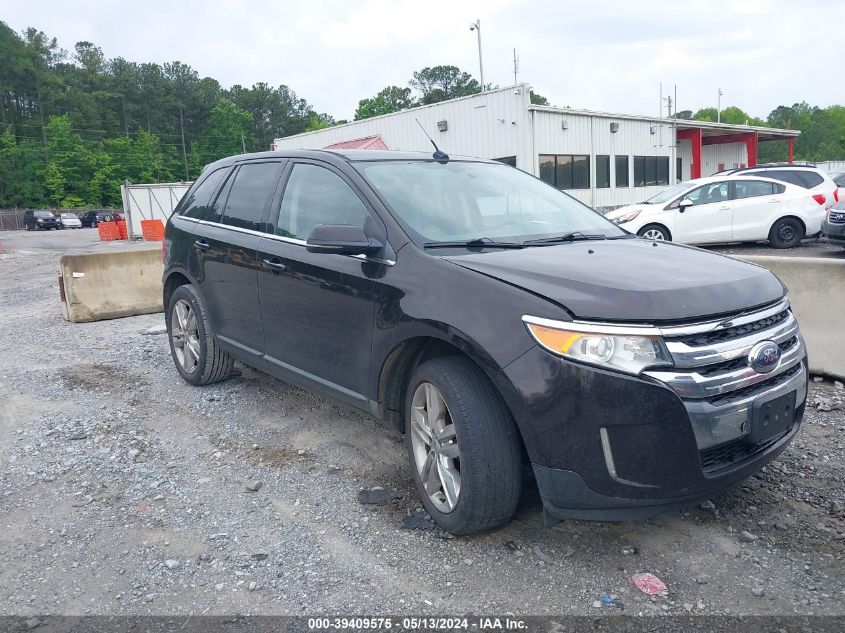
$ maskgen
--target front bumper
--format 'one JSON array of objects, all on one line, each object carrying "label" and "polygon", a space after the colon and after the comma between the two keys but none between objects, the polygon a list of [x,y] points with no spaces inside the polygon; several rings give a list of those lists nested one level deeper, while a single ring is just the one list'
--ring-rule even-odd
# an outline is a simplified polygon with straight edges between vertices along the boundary
[{"label": "front bumper", "polygon": [[826,218],[822,226],[822,234],[830,241],[840,243],[845,243],[845,223],[832,223]]},{"label": "front bumper", "polygon": [[[645,518],[673,508],[691,505],[709,498],[751,476],[788,446],[801,424],[806,396],[808,376],[806,354],[796,325],[790,331],[784,319],[774,326],[792,356],[773,374],[748,378],[736,367],[738,355],[724,371],[739,387],[718,390],[712,382],[695,380],[670,383],[652,376],[630,376],[575,364],[536,347],[505,368],[505,374],[517,392],[505,396],[520,427],[536,477],[547,520],[574,519],[621,520]],[[752,427],[754,405],[790,394],[795,394],[791,423],[776,435],[758,441]],[[735,340],[743,350],[749,339],[764,340],[756,333]],[[686,358],[690,375],[699,376],[693,357]],[[710,376],[711,365],[702,374]],[[716,365],[721,372],[725,360]]]}]

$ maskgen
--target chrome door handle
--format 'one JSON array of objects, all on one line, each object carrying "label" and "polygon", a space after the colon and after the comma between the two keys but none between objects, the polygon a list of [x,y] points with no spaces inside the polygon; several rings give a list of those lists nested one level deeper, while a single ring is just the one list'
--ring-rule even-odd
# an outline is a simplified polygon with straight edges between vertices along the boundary
[{"label": "chrome door handle", "polygon": [[278,274],[282,272],[286,271],[287,267],[279,259],[276,258],[272,259],[262,259],[262,267],[271,270],[274,274]]},{"label": "chrome door handle", "polygon": [[725,206],[719,207],[719,210],[729,210],[731,208],[728,204],[728,206]]},{"label": "chrome door handle", "polygon": [[197,250],[201,251],[205,251],[209,250],[210,246],[209,243],[203,240],[196,240],[194,243],[194,248]]}]

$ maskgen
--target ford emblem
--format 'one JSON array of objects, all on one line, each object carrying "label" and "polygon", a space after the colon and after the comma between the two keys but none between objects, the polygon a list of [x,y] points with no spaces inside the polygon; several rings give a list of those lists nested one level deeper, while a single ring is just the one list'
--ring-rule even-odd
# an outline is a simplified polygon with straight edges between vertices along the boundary
[{"label": "ford emblem", "polygon": [[748,361],[752,369],[759,373],[768,373],[774,370],[779,364],[782,352],[777,343],[769,340],[765,340],[754,345],[749,352]]}]

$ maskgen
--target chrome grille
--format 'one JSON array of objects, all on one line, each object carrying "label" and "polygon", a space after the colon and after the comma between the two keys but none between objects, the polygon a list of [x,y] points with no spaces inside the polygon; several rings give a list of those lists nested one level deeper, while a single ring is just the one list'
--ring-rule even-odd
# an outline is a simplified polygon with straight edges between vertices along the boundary
[{"label": "chrome grille", "polygon": [[[677,392],[686,405],[703,459],[705,451],[724,447],[723,456],[730,452],[727,446],[749,432],[754,402],[761,398],[776,397],[794,390],[797,394],[796,408],[802,403],[806,393],[805,347],[796,321],[787,301],[783,300],[749,314],[743,314],[732,319],[682,326],[661,328],[666,346],[673,358],[674,367],[644,372],[649,376],[663,382]],[[774,341],[781,348],[781,361],[771,373],[759,373],[750,366],[748,359],[752,346],[764,340]],[[746,447],[731,454],[738,455],[758,447]],[[718,458],[712,463],[724,461]]]},{"label": "chrome grille", "polygon": [[845,224],[845,211],[838,211],[830,210],[828,221],[832,224]]}]

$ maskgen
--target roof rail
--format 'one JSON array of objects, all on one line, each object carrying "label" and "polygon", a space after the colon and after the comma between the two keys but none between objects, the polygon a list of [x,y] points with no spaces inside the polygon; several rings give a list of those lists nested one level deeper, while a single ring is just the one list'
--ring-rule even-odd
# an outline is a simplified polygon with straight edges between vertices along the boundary
[{"label": "roof rail", "polygon": [[763,167],[768,168],[772,167],[777,168],[784,167],[782,168],[799,167],[818,167],[815,163],[803,161],[797,161],[790,163],[759,163],[753,166],[736,168],[736,171],[758,169]]}]

